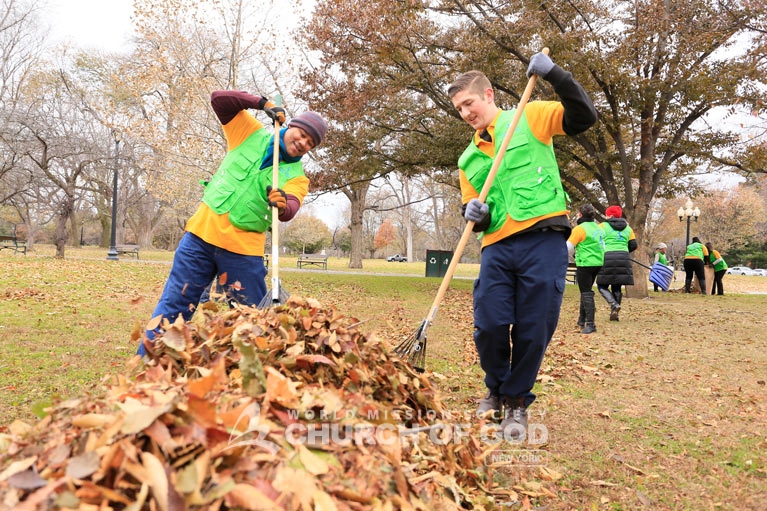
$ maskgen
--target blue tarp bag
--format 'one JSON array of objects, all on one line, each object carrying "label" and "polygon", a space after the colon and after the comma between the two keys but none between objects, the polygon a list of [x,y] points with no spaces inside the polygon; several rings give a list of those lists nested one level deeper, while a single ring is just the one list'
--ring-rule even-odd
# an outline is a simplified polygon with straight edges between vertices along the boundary
[{"label": "blue tarp bag", "polygon": [[668,291],[674,272],[672,268],[656,261],[651,268],[649,279],[651,282],[659,286],[664,291]]}]

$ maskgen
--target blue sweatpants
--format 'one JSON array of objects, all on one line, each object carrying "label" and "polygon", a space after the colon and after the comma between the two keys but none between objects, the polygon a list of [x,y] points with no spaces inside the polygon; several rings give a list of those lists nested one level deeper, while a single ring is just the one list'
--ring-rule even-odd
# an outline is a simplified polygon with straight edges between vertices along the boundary
[{"label": "blue sweatpants", "polygon": [[[210,244],[193,234],[187,232],[183,236],[175,253],[173,263],[161,297],[153,312],[152,318],[160,315],[172,322],[181,314],[187,322],[192,316],[204,291],[217,275],[221,281],[221,275],[226,274],[226,281],[223,286],[230,302],[237,302],[243,305],[258,305],[267,292],[265,281],[266,271],[262,256],[250,256],[233,253]],[[147,329],[146,334],[149,339],[155,338],[155,331]],[[143,356],[145,351],[142,343],[138,350],[138,354]]]},{"label": "blue sweatpants", "polygon": [[568,255],[564,233],[553,230],[540,230],[509,237],[482,249],[479,278],[474,283],[474,339],[487,387],[493,394],[512,398],[524,397],[526,407],[534,401],[533,387],[547,347],[557,326],[564,292]]}]

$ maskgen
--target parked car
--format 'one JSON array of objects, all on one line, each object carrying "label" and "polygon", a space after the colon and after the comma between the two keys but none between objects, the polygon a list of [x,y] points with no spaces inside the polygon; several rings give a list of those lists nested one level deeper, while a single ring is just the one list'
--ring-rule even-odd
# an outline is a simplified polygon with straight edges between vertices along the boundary
[{"label": "parked car", "polygon": [[766,277],[767,277],[767,269],[754,269],[753,271],[755,275]]},{"label": "parked car", "polygon": [[389,262],[407,262],[407,257],[403,256],[399,254],[395,254],[395,255],[388,257],[387,260]]},{"label": "parked car", "polygon": [[726,274],[744,275],[755,275],[754,270],[748,267],[738,266],[734,266],[736,267],[731,267],[727,269]]}]

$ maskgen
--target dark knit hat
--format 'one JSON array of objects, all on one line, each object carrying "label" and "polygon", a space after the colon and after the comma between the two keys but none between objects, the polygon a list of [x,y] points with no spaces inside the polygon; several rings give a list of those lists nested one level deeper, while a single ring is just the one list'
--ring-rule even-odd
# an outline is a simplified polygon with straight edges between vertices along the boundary
[{"label": "dark knit hat", "polygon": [[292,127],[298,127],[302,129],[312,138],[315,147],[320,145],[324,139],[327,129],[327,124],[320,114],[312,111],[307,111],[292,119],[287,126]]},{"label": "dark knit hat", "polygon": [[581,213],[581,218],[586,219],[583,221],[593,221],[596,215],[596,211],[592,204],[586,204],[582,205],[579,209],[580,215]]},{"label": "dark knit hat", "polygon": [[622,209],[619,205],[615,205],[608,207],[605,212],[605,215],[608,217],[621,218],[622,214]]}]

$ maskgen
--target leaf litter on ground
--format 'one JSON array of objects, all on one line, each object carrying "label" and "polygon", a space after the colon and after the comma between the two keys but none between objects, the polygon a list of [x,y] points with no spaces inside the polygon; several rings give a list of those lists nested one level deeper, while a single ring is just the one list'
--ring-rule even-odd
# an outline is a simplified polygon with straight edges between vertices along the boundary
[{"label": "leaf litter on ground", "polygon": [[[36,425],[15,421],[0,437],[0,504],[23,509],[156,509],[345,510],[368,509],[416,510],[491,509],[496,498],[518,498],[514,491],[495,486],[482,457],[488,449],[480,440],[481,421],[473,420],[461,439],[451,439],[453,416],[444,421],[446,409],[428,373],[420,373],[391,353],[391,344],[358,330],[360,322],[310,298],[292,297],[286,304],[264,310],[242,307],[222,311],[206,308],[197,322],[163,321],[164,332],[154,342],[144,341],[149,355],[143,360],[133,358],[126,373],[104,377],[104,392],[56,403]],[[536,494],[555,495],[536,482]]]}]

